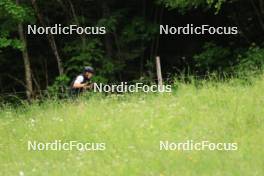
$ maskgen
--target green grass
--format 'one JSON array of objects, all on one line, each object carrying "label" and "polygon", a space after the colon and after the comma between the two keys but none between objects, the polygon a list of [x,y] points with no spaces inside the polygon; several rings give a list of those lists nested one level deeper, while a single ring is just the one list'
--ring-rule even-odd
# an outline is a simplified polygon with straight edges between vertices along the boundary
[{"label": "green grass", "polygon": [[[84,175],[112,176],[127,175],[153,176],[200,175],[216,176],[243,175],[247,176],[252,175],[264,176],[264,77],[253,80],[251,85],[240,83],[240,80],[233,80],[226,82],[200,82],[199,89],[194,83],[190,84],[177,83],[177,89],[173,93],[157,94],[138,94],[119,96],[93,96],[73,102],[59,101],[48,101],[40,105],[34,104],[28,107],[14,109],[6,107],[0,111],[0,175],[61,175],[65,176]],[[84,142],[106,142],[106,151],[89,152],[75,151],[27,151],[27,140],[34,140],[44,142],[51,142],[55,140],[68,141],[74,140]],[[184,142],[189,139],[197,142],[208,140],[212,142],[238,142],[238,151],[159,151],[159,144],[160,140],[168,140],[172,142]]]}]

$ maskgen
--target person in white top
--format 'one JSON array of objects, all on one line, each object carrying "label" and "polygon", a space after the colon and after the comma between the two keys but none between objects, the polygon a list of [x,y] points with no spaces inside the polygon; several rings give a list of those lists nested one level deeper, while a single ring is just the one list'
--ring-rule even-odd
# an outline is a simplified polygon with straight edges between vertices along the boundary
[{"label": "person in white top", "polygon": [[94,69],[92,67],[88,66],[86,68],[85,66],[83,73],[77,76],[73,81],[71,85],[71,93],[74,94],[78,94],[84,91],[85,90],[92,88],[92,86],[93,85],[89,84],[90,79],[93,77],[94,73]]}]

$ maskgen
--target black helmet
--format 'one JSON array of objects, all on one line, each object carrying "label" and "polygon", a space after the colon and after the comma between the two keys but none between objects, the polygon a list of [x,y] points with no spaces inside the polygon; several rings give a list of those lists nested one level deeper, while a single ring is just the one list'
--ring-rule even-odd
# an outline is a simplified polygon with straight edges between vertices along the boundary
[{"label": "black helmet", "polygon": [[94,69],[92,67],[88,66],[84,67],[84,72],[87,72],[94,73]]}]

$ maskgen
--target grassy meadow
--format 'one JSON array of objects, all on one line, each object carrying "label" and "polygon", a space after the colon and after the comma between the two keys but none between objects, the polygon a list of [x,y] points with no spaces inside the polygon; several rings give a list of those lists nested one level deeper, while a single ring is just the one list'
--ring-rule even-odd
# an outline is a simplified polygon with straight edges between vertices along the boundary
[{"label": "grassy meadow", "polygon": [[[250,84],[237,79],[222,82],[210,81],[200,81],[187,84],[178,82],[172,93],[157,94],[143,93],[104,96],[98,95],[83,97],[75,101],[65,100],[48,100],[41,104],[35,103],[31,105],[25,105],[18,108],[5,107],[0,110],[0,176],[17,175],[23,176],[52,175],[75,176],[79,175],[100,176],[104,175],[111,176],[172,176],[181,175],[185,176],[198,175],[209,176],[213,175],[220,176],[236,176],[240,175],[251,176],[264,176],[264,77],[251,79]],[[44,142],[51,142],[55,140],[67,141],[96,142],[106,142],[106,151],[28,151],[28,140]],[[238,142],[238,151],[212,151],[208,150],[200,151],[160,151],[159,147],[162,140],[167,140],[173,142],[183,142],[187,140],[198,142],[205,140],[212,142]]]}]

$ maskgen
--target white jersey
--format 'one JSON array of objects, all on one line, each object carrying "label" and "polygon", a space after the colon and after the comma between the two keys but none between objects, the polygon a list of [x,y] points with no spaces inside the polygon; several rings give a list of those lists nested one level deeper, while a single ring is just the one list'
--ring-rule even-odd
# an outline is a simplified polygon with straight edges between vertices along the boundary
[{"label": "white jersey", "polygon": [[84,76],[82,75],[80,75],[75,79],[74,84],[76,83],[80,84],[83,83],[84,79]]}]

